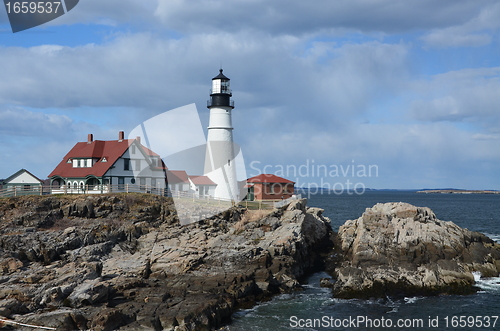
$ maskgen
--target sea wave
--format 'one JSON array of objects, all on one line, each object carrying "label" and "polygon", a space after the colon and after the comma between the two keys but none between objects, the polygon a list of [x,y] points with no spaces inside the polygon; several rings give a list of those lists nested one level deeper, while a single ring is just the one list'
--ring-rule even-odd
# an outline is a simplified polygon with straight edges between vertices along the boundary
[{"label": "sea wave", "polygon": [[487,292],[492,291],[500,291],[500,277],[494,277],[482,278],[480,272],[473,272],[474,278],[475,278],[476,286]]},{"label": "sea wave", "polygon": [[413,304],[419,300],[424,298],[422,297],[405,297],[404,300],[406,304]]},{"label": "sea wave", "polygon": [[498,243],[500,243],[500,234],[495,234],[487,233],[483,233],[487,236],[493,240]]}]

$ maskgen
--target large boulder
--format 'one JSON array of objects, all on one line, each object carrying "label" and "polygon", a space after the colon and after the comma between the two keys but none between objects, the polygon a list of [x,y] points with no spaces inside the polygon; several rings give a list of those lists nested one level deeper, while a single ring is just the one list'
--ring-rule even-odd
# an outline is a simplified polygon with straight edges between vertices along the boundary
[{"label": "large boulder", "polygon": [[500,269],[500,245],[484,235],[461,228],[452,222],[438,220],[431,209],[399,202],[379,204],[367,209],[360,218],[348,221],[340,227],[336,242],[337,252],[334,259],[330,261],[330,267],[335,267],[334,272],[336,280],[333,290],[335,297],[352,298],[382,297],[388,295],[431,295],[445,293],[449,294],[470,293],[474,291],[474,271],[479,272],[486,277],[498,276]]}]

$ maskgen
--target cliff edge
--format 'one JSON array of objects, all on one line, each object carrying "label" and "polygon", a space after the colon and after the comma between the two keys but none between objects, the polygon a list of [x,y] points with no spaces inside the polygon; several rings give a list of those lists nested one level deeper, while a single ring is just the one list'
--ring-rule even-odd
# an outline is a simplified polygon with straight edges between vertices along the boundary
[{"label": "cliff edge", "polygon": [[329,220],[321,215],[322,209],[306,208],[306,200],[298,200],[285,207],[272,211],[249,211],[236,207],[203,221],[183,226],[179,224],[171,199],[152,195],[138,194],[115,194],[95,196],[75,196],[23,197],[0,199],[0,316],[19,322],[66,330],[212,330],[223,324],[238,306],[252,305],[255,301],[299,287],[299,280],[309,270],[321,263],[319,252],[328,246],[330,231]]}]

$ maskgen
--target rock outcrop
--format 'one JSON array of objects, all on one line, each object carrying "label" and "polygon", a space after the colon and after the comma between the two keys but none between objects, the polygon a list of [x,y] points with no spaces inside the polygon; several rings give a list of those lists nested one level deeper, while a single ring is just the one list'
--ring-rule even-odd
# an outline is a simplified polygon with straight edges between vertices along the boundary
[{"label": "rock outcrop", "polygon": [[249,211],[236,207],[205,220],[184,226],[179,225],[171,199],[152,195],[134,194],[82,196],[20,197],[0,200],[0,316],[20,322],[67,330],[211,330],[223,324],[238,306],[252,305],[258,300],[299,287],[299,279],[321,262],[319,252],[329,244],[330,224],[319,208],[306,208],[306,200],[298,200],[287,206],[273,211]]},{"label": "rock outcrop", "polygon": [[388,295],[410,295],[459,294],[474,292],[474,277],[472,272],[478,271],[484,276],[498,276],[500,269],[500,245],[482,234],[463,229],[452,222],[438,220],[430,208],[414,206],[406,203],[387,203],[368,208],[359,219],[347,221],[339,230],[336,241],[336,255],[329,261],[329,267],[335,276],[336,281],[333,286],[333,292],[336,297],[353,298],[381,297]]}]

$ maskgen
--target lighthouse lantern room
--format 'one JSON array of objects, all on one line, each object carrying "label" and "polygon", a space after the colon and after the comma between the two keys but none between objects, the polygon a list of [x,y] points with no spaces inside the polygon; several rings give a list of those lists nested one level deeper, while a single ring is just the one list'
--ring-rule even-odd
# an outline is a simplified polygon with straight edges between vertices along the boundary
[{"label": "lighthouse lantern room", "polygon": [[223,69],[219,69],[220,73],[212,79],[212,87],[210,96],[210,100],[208,102],[208,108],[213,107],[222,106],[234,108],[234,102],[230,99],[232,95],[232,92],[230,88],[230,79],[223,74]]}]

